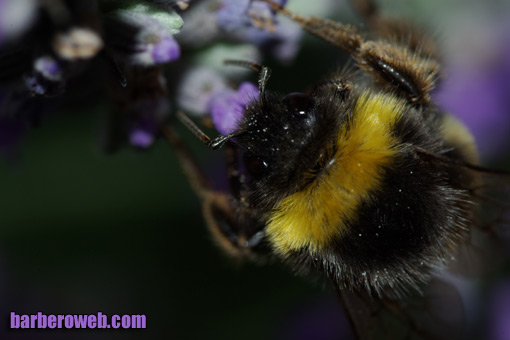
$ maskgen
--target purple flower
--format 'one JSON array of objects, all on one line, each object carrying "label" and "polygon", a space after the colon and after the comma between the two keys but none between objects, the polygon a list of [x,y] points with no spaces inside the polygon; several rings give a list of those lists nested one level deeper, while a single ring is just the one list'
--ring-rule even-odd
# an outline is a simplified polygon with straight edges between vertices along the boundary
[{"label": "purple flower", "polygon": [[7,41],[18,37],[31,27],[35,19],[37,11],[37,3],[33,0],[25,0],[21,1],[17,0],[0,0],[0,47]]},{"label": "purple flower", "polygon": [[243,117],[245,108],[250,102],[259,98],[259,90],[254,84],[247,82],[242,83],[237,91],[228,89],[214,96],[209,103],[209,110],[211,114],[213,122],[217,130],[224,135],[228,134],[236,130],[240,121]]},{"label": "purple flower", "polygon": [[61,63],[50,55],[46,55],[38,58],[34,60],[34,70],[42,74],[46,78],[50,80],[58,81],[62,80],[63,71]]},{"label": "purple flower", "polygon": [[140,30],[135,38],[136,40],[133,46],[133,52],[128,57],[128,59],[132,64],[145,65],[145,66],[171,62],[177,60],[180,56],[180,47],[172,35],[167,33],[162,25],[153,22],[152,24]]},{"label": "purple flower", "polygon": [[145,149],[151,146],[154,142],[159,132],[159,128],[170,112],[170,105],[167,98],[164,96],[160,96],[156,98],[149,98],[137,101],[133,103],[129,113],[130,117],[128,124],[127,131],[129,143],[136,148]]},{"label": "purple flower", "polygon": [[[280,60],[280,61],[285,62],[292,60],[297,54],[299,50],[299,43],[302,36],[303,32],[297,25],[291,22],[286,22],[277,25],[275,28],[276,30],[272,37],[261,42],[260,46],[262,50],[266,51]],[[254,34],[255,37],[258,34]]]},{"label": "purple flower", "polygon": [[[302,34],[302,30],[296,25],[287,21],[283,22],[278,19],[268,4],[260,1],[238,0],[223,0],[221,6],[216,13],[219,26],[223,29],[228,36],[242,41],[249,42],[256,45],[270,53],[277,58],[283,61],[287,61],[294,58],[298,50],[298,43]],[[278,3],[285,5],[285,0]]]},{"label": "purple flower", "polygon": [[119,9],[113,12],[110,18],[112,22],[107,23],[106,28],[109,39],[118,54],[125,58],[129,63],[139,65],[148,66],[158,64],[166,63],[177,60],[180,56],[180,47],[174,37],[179,31],[183,23],[181,17],[176,13],[172,11],[164,11],[153,5],[140,3],[125,9]]},{"label": "purple flower", "polygon": [[139,117],[136,117],[131,123],[128,134],[129,134],[129,140],[130,144],[136,147],[141,148],[148,148],[153,144],[158,128],[153,118],[147,112]]},{"label": "purple flower", "polygon": [[[478,51],[474,50],[470,52],[470,58],[460,63],[453,60],[452,64],[447,70],[448,78],[436,93],[436,99],[441,107],[456,116],[467,125],[473,134],[482,158],[489,159],[495,157],[501,153],[501,149],[510,144],[510,40],[507,35],[503,34],[500,39],[495,39],[495,46],[487,46],[493,52],[486,56],[487,51]],[[492,34],[495,38],[498,34],[493,29]]]},{"label": "purple flower", "polygon": [[33,95],[50,97],[62,94],[65,89],[65,80],[63,76],[63,64],[58,60],[49,55],[45,55],[35,59],[33,63],[33,68],[32,72],[24,76],[24,81],[27,88]]},{"label": "purple flower", "polygon": [[202,1],[195,4],[182,14],[184,22],[186,23],[183,27],[179,35],[179,40],[182,44],[194,47],[199,47],[210,44],[219,36],[219,27],[216,16],[211,14],[211,4],[207,1]]},{"label": "purple flower", "polygon": [[248,16],[248,11],[251,0],[223,0],[221,6],[217,12],[217,19],[219,24],[224,30],[229,31],[234,31],[238,29],[243,28],[250,26],[250,20]]},{"label": "purple flower", "polygon": [[220,93],[228,91],[226,80],[221,76],[209,68],[197,67],[188,71],[179,82],[179,87],[177,96],[177,100],[182,109],[197,115],[201,115],[206,114],[209,110],[209,102]]},{"label": "purple flower", "polygon": [[156,64],[165,63],[170,62],[176,60],[180,57],[180,48],[176,40],[171,36],[162,36],[159,41],[151,46],[149,47],[153,50],[151,52],[152,58]]},{"label": "purple flower", "polygon": [[[252,26],[254,24],[262,29],[267,28],[271,29],[270,25],[276,20],[275,14],[267,3],[261,1],[243,0],[222,0],[220,7],[217,12],[217,18],[220,26],[227,31],[234,31]],[[275,1],[281,5],[285,5],[286,1],[287,0]]]}]

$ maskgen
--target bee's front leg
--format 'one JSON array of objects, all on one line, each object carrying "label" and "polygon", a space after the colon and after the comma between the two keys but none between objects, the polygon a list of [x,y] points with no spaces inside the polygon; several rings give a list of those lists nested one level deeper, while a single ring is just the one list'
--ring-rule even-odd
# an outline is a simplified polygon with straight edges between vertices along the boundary
[{"label": "bee's front leg", "polygon": [[257,222],[257,219],[252,217],[247,206],[243,202],[243,188],[242,177],[239,173],[237,163],[237,151],[231,142],[227,147],[227,172],[232,193],[219,192],[214,189],[203,173],[186,145],[172,127],[166,126],[163,130],[164,135],[173,147],[177,155],[181,167],[191,186],[201,201],[203,213],[209,230],[218,244],[231,255],[238,258],[252,257],[263,247],[265,236],[263,230],[264,226]]}]

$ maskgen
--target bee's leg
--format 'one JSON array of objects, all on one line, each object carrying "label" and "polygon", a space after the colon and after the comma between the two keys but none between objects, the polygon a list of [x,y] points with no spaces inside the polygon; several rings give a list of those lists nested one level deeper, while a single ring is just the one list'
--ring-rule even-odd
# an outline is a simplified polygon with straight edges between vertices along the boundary
[{"label": "bee's leg", "polygon": [[344,50],[353,56],[358,66],[373,76],[379,83],[392,89],[416,106],[427,106],[430,102],[430,93],[436,81],[439,70],[439,66],[433,59],[425,58],[404,45],[399,45],[384,41],[375,41],[365,40],[353,27],[326,19],[314,17],[307,18],[297,15],[271,0],[264,0],[276,11],[288,17],[300,25],[303,29],[336,47]]},{"label": "bee's leg", "polygon": [[330,80],[322,81],[315,84],[310,90],[311,93],[315,95],[325,88],[331,91],[340,98],[345,100],[348,96],[352,90],[352,89],[348,82],[341,76],[333,76]]},{"label": "bee's leg", "polygon": [[264,230],[265,225],[262,223],[250,213],[252,209],[247,199],[247,189],[245,179],[245,175],[239,171],[239,165],[238,158],[239,154],[236,144],[229,141],[227,142],[225,150],[226,154],[227,173],[229,181],[230,191],[235,201],[237,216],[237,222],[241,228],[238,233],[238,246],[245,248],[258,248],[262,243],[265,237]]},{"label": "bee's leg", "polygon": [[[238,257],[245,257],[255,255],[251,249],[259,245],[262,235],[258,232],[253,232],[254,228],[254,224],[252,220],[246,216],[243,209],[236,206],[237,199],[229,194],[214,190],[195,161],[188,148],[180,138],[177,132],[170,126],[163,127],[163,133],[176,152],[179,162],[188,181],[200,200],[202,205],[203,214],[205,218],[208,228],[219,245],[229,253]],[[233,188],[237,187],[242,188],[242,184],[234,184],[240,177],[234,173],[230,179]],[[231,163],[227,162],[227,168],[238,170],[234,165],[233,161],[238,159],[230,159]],[[248,228],[250,237],[246,237]]]},{"label": "bee's leg", "polygon": [[180,165],[190,185],[201,201],[205,198],[208,194],[213,191],[212,186],[205,176],[192,156],[187,146],[183,142],[177,132],[171,126],[163,126],[162,131],[163,135],[172,146],[176,152]]},{"label": "bee's leg", "polygon": [[[204,175],[200,170],[197,163],[195,162],[188,149],[180,139],[176,131],[170,127],[164,127],[164,133],[166,137],[176,150],[182,167],[192,187],[200,198],[208,192],[213,191],[211,186]],[[244,179],[238,169],[238,155],[236,145],[226,140],[226,146],[225,151],[228,180],[231,193],[236,200],[241,200],[241,191],[244,187]],[[200,134],[205,135],[200,129]]]},{"label": "bee's leg", "polygon": [[379,7],[374,0],[349,0],[356,10],[363,18],[365,23],[367,23],[370,32],[379,37],[385,38],[389,41],[394,41],[401,45],[405,45],[413,52],[419,54],[423,57],[435,60],[439,60],[438,46],[435,40],[423,30],[420,29],[409,21],[392,18],[385,15],[380,11]]},{"label": "bee's leg", "polygon": [[246,190],[245,176],[239,171],[238,148],[235,144],[230,141],[226,143],[225,151],[227,172],[228,179],[230,191],[233,197],[242,204],[245,208],[249,208],[248,207],[245,194]]}]

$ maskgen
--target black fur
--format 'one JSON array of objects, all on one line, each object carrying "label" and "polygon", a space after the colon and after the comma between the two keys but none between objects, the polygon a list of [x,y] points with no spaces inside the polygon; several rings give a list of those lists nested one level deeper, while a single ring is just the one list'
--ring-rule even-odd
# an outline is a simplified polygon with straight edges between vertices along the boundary
[{"label": "black fur", "polygon": [[[447,145],[440,133],[442,113],[432,109],[425,111],[408,103],[402,118],[394,127],[393,134],[399,142],[397,158],[386,169],[380,190],[371,192],[359,206],[356,219],[348,222],[348,232],[333,242],[325,249],[312,257],[306,250],[288,255],[284,260],[300,272],[315,270],[325,272],[338,283],[339,287],[354,290],[362,289],[381,295],[400,295],[410,288],[418,289],[421,284],[427,281],[435,270],[452,256],[455,246],[466,234],[466,223],[471,213],[465,179],[471,179],[462,168],[422,158],[415,150],[414,145],[436,154],[447,154],[464,160],[461,152],[451,153],[455,146]],[[264,173],[258,175],[247,183],[248,201],[258,219],[263,223],[271,211],[280,200],[310,184],[304,180],[304,174],[317,167],[318,160],[336,139],[337,133],[349,120],[359,94],[351,81],[340,77],[322,83],[309,94],[313,100],[313,107],[304,118],[294,116],[287,111],[279,95],[267,92],[267,108],[256,102],[248,106],[240,128],[247,132],[234,140],[240,150],[266,162],[267,167]],[[338,88],[349,88],[348,92],[339,93]]]},{"label": "black fur", "polygon": [[241,152],[253,154],[268,164],[266,171],[263,175],[251,180],[249,190],[249,201],[259,210],[265,213],[271,210],[275,204],[285,197],[302,189],[303,185],[303,174],[314,167],[321,154],[331,141],[335,139],[339,128],[347,120],[355,102],[351,99],[345,99],[345,93],[339,93],[333,86],[325,85],[316,89],[310,95],[313,99],[313,107],[305,117],[297,117],[288,112],[281,100],[283,96],[266,91],[267,107],[261,107],[257,101],[247,106],[244,119],[238,128],[247,132],[236,138],[236,143]]}]

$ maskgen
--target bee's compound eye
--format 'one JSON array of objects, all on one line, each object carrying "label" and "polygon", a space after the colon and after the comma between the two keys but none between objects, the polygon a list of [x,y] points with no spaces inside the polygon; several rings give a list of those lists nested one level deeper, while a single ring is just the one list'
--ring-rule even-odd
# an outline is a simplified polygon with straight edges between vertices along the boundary
[{"label": "bee's compound eye", "polygon": [[313,104],[312,99],[307,95],[303,93],[296,92],[285,95],[282,100],[283,104],[287,107],[287,110],[296,116],[303,117],[309,112]]},{"label": "bee's compound eye", "polygon": [[261,176],[264,174],[268,167],[268,163],[255,155],[251,153],[244,153],[243,158],[244,164],[246,169],[252,177],[256,178]]}]

